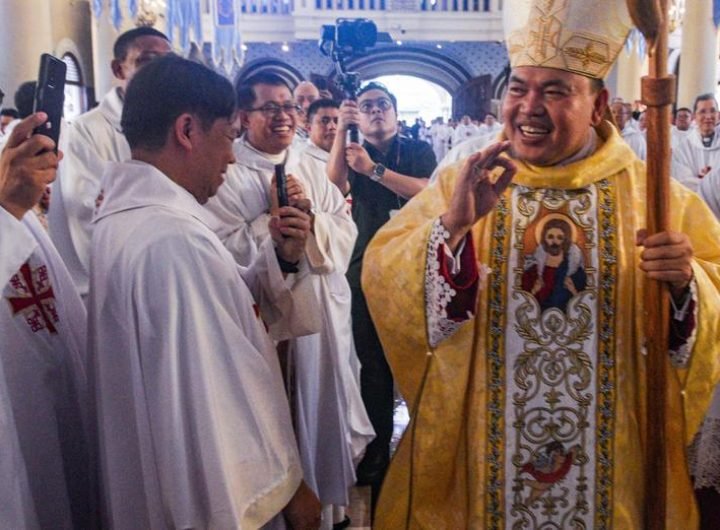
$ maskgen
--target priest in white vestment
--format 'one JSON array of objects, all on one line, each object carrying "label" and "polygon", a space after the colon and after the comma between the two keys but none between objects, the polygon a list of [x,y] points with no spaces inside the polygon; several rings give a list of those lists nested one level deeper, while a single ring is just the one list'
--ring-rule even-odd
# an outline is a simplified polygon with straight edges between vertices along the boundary
[{"label": "priest in white vestment", "polygon": [[430,183],[434,183],[437,179],[441,170],[452,164],[464,159],[477,152],[483,149],[490,144],[496,141],[497,133],[485,133],[462,142],[446,154],[444,158],[440,160],[436,168],[430,178]]},{"label": "priest in white vestment", "polygon": [[496,135],[503,130],[503,124],[498,121],[496,116],[492,113],[487,113],[484,119],[483,123],[480,127],[480,134],[489,134]]},{"label": "priest in white vestment", "polygon": [[62,261],[45,231],[31,210],[55,175],[58,158],[52,151],[54,144],[49,138],[39,135],[28,137],[32,130],[48,118],[40,112],[22,121],[9,137],[0,159],[0,282],[4,300],[0,307],[0,457],[0,527],[9,529],[56,528],[60,529],[91,528],[94,520],[90,481],[91,475],[87,433],[87,387],[85,371],[86,323],[85,309]]},{"label": "priest in white vestment", "polygon": [[319,528],[321,508],[313,492],[305,485],[276,353],[264,325],[284,337],[318,331],[317,302],[303,272],[302,255],[311,217],[294,207],[280,208],[271,221],[271,237],[266,237],[249,269],[239,267],[208,225],[207,212],[202,206],[216,192],[233,157],[235,97],[230,82],[200,64],[169,55],[146,66],[128,87],[122,121],[134,160],[109,166],[105,181],[105,197],[97,215],[93,234],[89,330],[99,435],[99,459],[107,527],[118,529],[222,529],[284,527],[284,516],[292,528]]},{"label": "priest in white vestment", "polygon": [[151,27],[141,27],[127,31],[118,37],[114,45],[111,67],[118,84],[105,95],[98,106],[74,120],[63,132],[63,142],[65,156],[60,166],[57,180],[53,186],[53,206],[48,214],[51,237],[68,268],[81,296],[85,299],[88,293],[89,273],[89,252],[92,229],[92,220],[97,204],[101,199],[101,177],[108,162],[124,161],[130,159],[130,149],[120,127],[120,120],[125,89],[136,72],[153,58],[170,52],[171,48],[166,36]]},{"label": "priest in white vestment", "polygon": [[673,151],[673,162],[688,169],[691,176],[682,182],[693,191],[697,191],[701,180],[715,170],[720,170],[720,136],[715,125],[718,117],[718,108],[714,96],[710,94],[706,94],[697,97],[694,106],[696,127],[691,130],[686,137]]},{"label": "priest in white vestment", "polygon": [[435,122],[430,129],[430,136],[432,140],[432,146],[437,160],[441,160],[448,152],[448,139],[452,138],[453,133],[453,129],[448,125],[443,122],[443,118],[437,118]]},{"label": "priest in white vestment", "polygon": [[330,142],[318,133],[301,153],[292,146],[297,114],[291,93],[283,80],[275,76],[262,74],[241,82],[237,90],[241,117],[246,134],[234,145],[236,164],[229,166],[225,184],[207,206],[216,219],[216,231],[240,265],[248,265],[257,255],[268,232],[267,225],[275,188],[272,184],[275,164],[283,164],[288,175],[288,193],[291,204],[303,197],[310,199],[313,207],[313,228],[305,250],[315,292],[321,303],[322,330],[319,334],[294,339],[289,345],[289,379],[293,381],[290,391],[297,437],[306,482],[318,495],[328,514],[323,527],[331,528],[330,506],[348,506],[349,489],[355,482],[354,463],[374,434],[361,400],[358,362],[352,342],[350,315],[350,290],[345,274],[358,233],[342,194],[327,178],[325,170],[326,152],[316,144],[331,146],[336,128],[337,109],[308,112],[315,119],[328,118]]},{"label": "priest in white vestment", "polygon": [[646,160],[647,154],[647,143],[645,137],[632,122],[632,111],[630,105],[621,101],[612,102],[611,109],[612,114],[622,138],[642,161]]},{"label": "priest in white vestment", "polygon": [[479,135],[481,132],[480,128],[472,123],[468,115],[464,115],[453,132],[453,146],[455,147],[462,142]]}]

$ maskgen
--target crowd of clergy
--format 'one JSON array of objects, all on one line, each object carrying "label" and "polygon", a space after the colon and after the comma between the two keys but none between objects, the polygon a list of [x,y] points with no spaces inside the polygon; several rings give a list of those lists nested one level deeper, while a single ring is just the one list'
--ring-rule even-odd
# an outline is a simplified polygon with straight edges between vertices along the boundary
[{"label": "crowd of clergy", "polygon": [[[357,102],[339,102],[307,81],[290,88],[282,78],[261,72],[234,84],[203,66],[173,55],[166,36],[150,28],[137,28],[119,36],[109,65],[118,83],[95,108],[62,127],[58,155],[48,137],[29,134],[47,118],[22,104],[0,112],[0,282],[5,300],[0,311],[0,470],[0,525],[4,528],[345,528],[350,489],[357,484],[372,486],[374,505],[389,462],[394,396],[392,378],[360,289],[360,269],[366,245],[394,212],[436,179],[439,171],[493,143],[503,129],[494,113],[398,128],[396,99],[382,84],[364,86]],[[720,219],[720,142],[718,105],[713,95],[699,95],[693,108],[677,108],[672,125],[673,177],[701,196]],[[647,153],[642,109],[616,98],[611,111],[623,138],[643,161]],[[346,135],[353,125],[360,127],[363,144],[347,144]]]}]

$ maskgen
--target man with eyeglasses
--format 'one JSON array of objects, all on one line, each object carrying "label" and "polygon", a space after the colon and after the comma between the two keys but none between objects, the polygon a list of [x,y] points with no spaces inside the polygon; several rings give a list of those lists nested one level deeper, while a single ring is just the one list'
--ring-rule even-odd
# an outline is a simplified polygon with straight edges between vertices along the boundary
[{"label": "man with eyeglasses", "polygon": [[712,173],[716,173],[720,165],[720,136],[715,128],[718,115],[718,104],[713,94],[702,94],[696,98],[694,105],[694,116],[697,127],[691,130],[673,151],[673,162],[688,169],[692,177],[682,182],[691,189],[697,191],[702,180]]},{"label": "man with eyeglasses", "polygon": [[[322,166],[300,161],[303,150],[293,144],[301,107],[295,103],[290,89],[283,79],[274,74],[261,72],[246,79],[240,79],[236,87],[239,115],[245,134],[233,144],[236,163],[228,168],[225,184],[206,205],[214,217],[213,228],[239,264],[246,267],[252,261],[269,235],[268,221],[278,207],[274,173],[276,164],[285,166],[289,204],[311,213],[312,223],[303,258],[299,262],[285,264],[288,269],[296,272],[298,282],[304,282],[308,297],[318,296],[322,310],[318,315],[320,333],[299,329],[292,337],[270,333],[276,340],[284,342],[279,349],[287,359],[286,376],[305,481],[317,495],[324,508],[326,521],[331,520],[333,507],[349,505],[348,491],[354,482],[353,446],[361,452],[373,434],[367,419],[362,423],[362,414],[351,416],[356,423],[351,423],[350,407],[361,402],[359,387],[353,368],[357,363],[350,338],[350,291],[345,275],[357,232],[342,195],[328,179]],[[337,522],[343,521],[344,514],[337,510]],[[294,309],[302,312],[302,305]]]},{"label": "man with eyeglasses", "polygon": [[641,160],[645,160],[647,148],[645,138],[639,130],[632,125],[632,111],[629,103],[625,103],[620,100],[611,104],[611,112],[623,139],[631,148]]},{"label": "man with eyeglasses", "polygon": [[[327,171],[330,178],[344,194],[352,193],[352,214],[358,228],[358,235],[347,275],[352,291],[353,333],[358,356],[362,365],[361,386],[364,402],[377,436],[367,449],[366,455],[357,470],[359,484],[372,485],[374,501],[377,497],[389,462],[389,448],[393,427],[393,378],[367,307],[360,283],[365,247],[383,224],[411,198],[425,188],[436,165],[435,153],[427,143],[402,137],[397,132],[397,101],[384,85],[372,82],[361,88],[356,101],[345,101],[341,104],[337,135],[331,151]],[[362,145],[346,141],[349,124],[356,124],[365,139]]]}]

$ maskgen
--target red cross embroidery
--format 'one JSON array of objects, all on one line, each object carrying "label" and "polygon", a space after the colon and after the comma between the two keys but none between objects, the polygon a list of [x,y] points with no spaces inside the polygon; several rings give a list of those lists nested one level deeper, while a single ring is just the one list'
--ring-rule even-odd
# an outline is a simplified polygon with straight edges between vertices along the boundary
[{"label": "red cross embroidery", "polygon": [[49,280],[47,267],[43,265],[32,271],[27,261],[10,280],[10,284],[16,296],[7,298],[14,315],[22,313],[34,333],[46,328],[52,335],[57,333],[54,323],[59,321],[55,305],[54,292]]}]

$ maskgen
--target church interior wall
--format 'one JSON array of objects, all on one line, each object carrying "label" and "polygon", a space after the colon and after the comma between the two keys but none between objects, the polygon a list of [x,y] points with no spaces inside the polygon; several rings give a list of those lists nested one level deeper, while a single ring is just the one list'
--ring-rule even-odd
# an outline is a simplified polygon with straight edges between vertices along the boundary
[{"label": "church interior wall", "polygon": [[[461,42],[431,43],[414,41],[405,45],[418,50],[425,50],[434,54],[442,54],[463,67],[472,78],[480,75],[489,74],[494,78],[502,73],[508,62],[507,52],[503,43],[489,42]],[[289,51],[282,51],[282,43],[247,43],[247,50],[245,54],[245,63],[247,64],[266,59],[270,59],[282,61],[301,73],[305,79],[309,79],[311,74],[329,75],[333,68],[331,61],[319,51],[316,41],[297,41],[288,43]],[[379,45],[376,50],[383,49],[388,47],[400,49],[395,45]],[[372,49],[363,62],[374,59]],[[424,75],[424,78],[442,85],[446,84]],[[381,74],[398,72],[382,72],[378,70]],[[439,43],[442,48],[436,48]]]},{"label": "church interior wall", "polygon": [[0,5],[0,18],[2,25],[0,32],[0,47],[3,51],[0,57],[0,86],[6,95],[4,106],[12,106],[14,93],[20,84],[37,78],[40,54],[44,53],[59,54],[70,51],[79,61],[85,83],[92,85],[92,49],[89,29],[90,25],[90,7],[88,1],[32,0],[1,0]]}]

